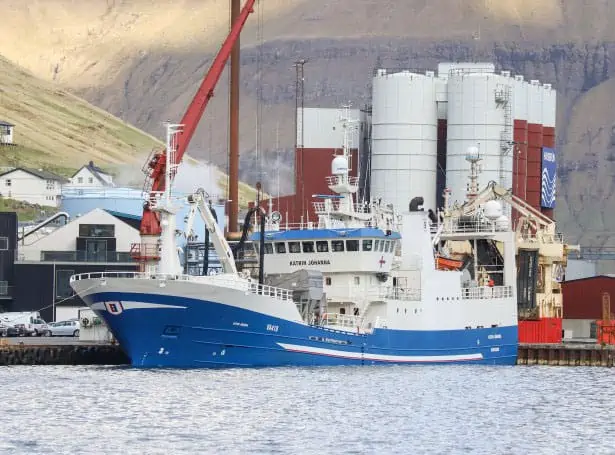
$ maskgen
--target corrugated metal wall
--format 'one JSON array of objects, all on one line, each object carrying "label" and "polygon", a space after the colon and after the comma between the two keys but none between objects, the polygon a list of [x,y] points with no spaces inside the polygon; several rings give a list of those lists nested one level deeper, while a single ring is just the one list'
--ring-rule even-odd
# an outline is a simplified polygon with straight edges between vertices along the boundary
[{"label": "corrugated metal wall", "polygon": [[602,318],[602,295],[604,291],[610,293],[611,299],[611,313],[615,313],[615,277],[603,276],[602,276],[563,282],[562,284],[563,300],[563,319],[586,319],[597,320]]}]

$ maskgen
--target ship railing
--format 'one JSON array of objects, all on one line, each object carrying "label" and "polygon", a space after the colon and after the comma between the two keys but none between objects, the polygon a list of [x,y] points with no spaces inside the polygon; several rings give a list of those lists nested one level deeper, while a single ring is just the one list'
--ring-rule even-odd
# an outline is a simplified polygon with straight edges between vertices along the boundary
[{"label": "ship railing", "polygon": [[518,236],[524,241],[536,241],[536,243],[539,239],[542,243],[561,244],[565,243],[564,242],[564,238],[562,233],[549,234],[545,233],[538,234],[532,233],[522,233]]},{"label": "ship railing", "polygon": [[331,186],[338,185],[346,183],[352,186],[357,186],[359,183],[359,177],[347,176],[349,177],[335,175],[333,176],[327,176],[326,179],[327,185]]},{"label": "ship railing", "polygon": [[[489,233],[502,232],[502,229],[498,229],[494,223],[476,220],[470,220],[468,221],[455,219],[450,222],[445,222],[441,234],[468,233]],[[437,234],[440,227],[440,225],[436,223],[429,223],[429,229],[431,234]]]},{"label": "ship railing", "polygon": [[363,318],[359,316],[350,315],[335,313],[325,313],[321,316],[320,323],[321,326],[334,326],[348,328],[360,328],[363,322]]},{"label": "ship railing", "polygon": [[468,300],[479,300],[494,299],[509,298],[513,296],[512,286],[495,286],[491,287],[488,286],[484,287],[478,287],[462,288],[462,298]]},{"label": "ship railing", "polygon": [[422,293],[420,288],[409,288],[398,286],[388,286],[370,290],[367,294],[371,301],[373,298],[384,299],[408,301],[420,301],[422,297]]},{"label": "ship railing", "polygon": [[91,279],[99,279],[103,281],[109,278],[119,278],[149,280],[157,280],[161,282],[174,281],[179,281],[218,285],[219,286],[243,291],[254,294],[267,296],[286,301],[293,301],[293,292],[290,290],[257,283],[250,280],[237,280],[225,278],[223,275],[197,276],[181,274],[181,275],[160,274],[141,272],[117,271],[110,271],[108,272],[91,272],[74,275],[70,277],[70,282]]},{"label": "ship railing", "polygon": [[[314,210],[317,214],[322,214],[334,213],[340,211],[340,209],[346,207],[338,201],[331,201],[330,203],[326,202],[316,201],[317,202],[312,202]],[[364,214],[368,214],[372,213],[371,207],[367,204],[359,203],[353,203],[352,207],[355,213]]]}]

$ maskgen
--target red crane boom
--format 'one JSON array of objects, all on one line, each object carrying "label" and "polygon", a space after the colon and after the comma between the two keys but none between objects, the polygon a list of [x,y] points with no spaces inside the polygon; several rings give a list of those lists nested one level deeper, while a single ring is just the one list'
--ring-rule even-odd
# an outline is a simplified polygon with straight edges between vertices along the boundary
[{"label": "red crane boom", "polygon": [[[236,21],[232,25],[231,30],[226,38],[182,119],[183,130],[176,135],[176,142],[177,150],[175,156],[175,165],[180,163],[208,103],[214,94],[214,89],[221,76],[235,43],[239,37],[248,17],[254,10],[253,8],[256,0],[247,0]],[[165,190],[166,149],[154,154],[145,167],[151,186],[149,190],[151,197]],[[144,206],[140,229],[140,235],[159,236],[161,232],[159,216],[151,208],[148,201]]]}]

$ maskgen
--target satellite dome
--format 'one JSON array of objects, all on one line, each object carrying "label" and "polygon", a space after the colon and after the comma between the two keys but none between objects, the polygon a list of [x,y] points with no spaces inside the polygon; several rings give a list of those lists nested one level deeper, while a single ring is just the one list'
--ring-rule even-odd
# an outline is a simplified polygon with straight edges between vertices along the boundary
[{"label": "satellite dome", "polygon": [[484,213],[487,218],[491,220],[495,220],[499,219],[502,215],[502,208],[501,203],[495,200],[491,200],[486,203],[484,207]]},{"label": "satellite dome", "polygon": [[333,176],[334,175],[344,175],[348,173],[348,162],[346,157],[341,155],[337,155],[333,160],[331,166]]},{"label": "satellite dome", "polygon": [[466,152],[466,160],[469,161],[477,161],[479,158],[479,151],[478,147],[474,146],[469,146]]}]

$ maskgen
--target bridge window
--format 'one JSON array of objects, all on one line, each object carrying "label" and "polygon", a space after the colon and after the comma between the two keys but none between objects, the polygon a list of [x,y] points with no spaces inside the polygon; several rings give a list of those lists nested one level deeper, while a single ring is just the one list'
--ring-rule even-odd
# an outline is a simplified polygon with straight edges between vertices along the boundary
[{"label": "bridge window", "polygon": [[303,252],[306,253],[313,253],[314,251],[314,242],[310,241],[305,241],[307,242],[302,242]]},{"label": "bridge window", "polygon": [[377,252],[379,248],[380,240],[375,240],[374,243],[374,251],[376,251]]},{"label": "bridge window", "polygon": [[371,240],[363,240],[363,251],[372,251],[372,245],[373,241]]},{"label": "bridge window", "polygon": [[384,240],[381,240],[380,245],[380,252],[384,252],[385,242]]},{"label": "bridge window", "polygon": [[286,246],[284,242],[278,242],[275,244],[276,248],[276,253],[281,254],[287,253],[286,252]]},{"label": "bridge window", "polygon": [[325,284],[329,286],[331,285],[332,281],[331,277],[326,277],[325,280]]},{"label": "bridge window", "polygon": [[298,242],[288,242],[289,250],[290,253],[299,253],[301,252],[300,243]]},{"label": "bridge window", "polygon": [[390,241],[386,241],[385,250],[386,253],[392,252],[392,247],[391,249],[392,242]]},{"label": "bridge window", "polygon": [[342,240],[334,240],[331,242],[332,246],[332,251],[335,252],[343,252],[344,250],[344,241]]},{"label": "bridge window", "polygon": [[346,243],[347,251],[359,251],[359,241],[357,240],[347,240]]},{"label": "bridge window", "polygon": [[354,278],[354,284],[356,285],[360,285],[360,277],[356,276]]},{"label": "bridge window", "polygon": [[317,252],[327,252],[329,251],[328,242],[329,241],[316,241],[316,246]]},{"label": "bridge window", "polygon": [[265,243],[265,248],[264,250],[265,254],[273,254],[273,244],[271,243]]}]

